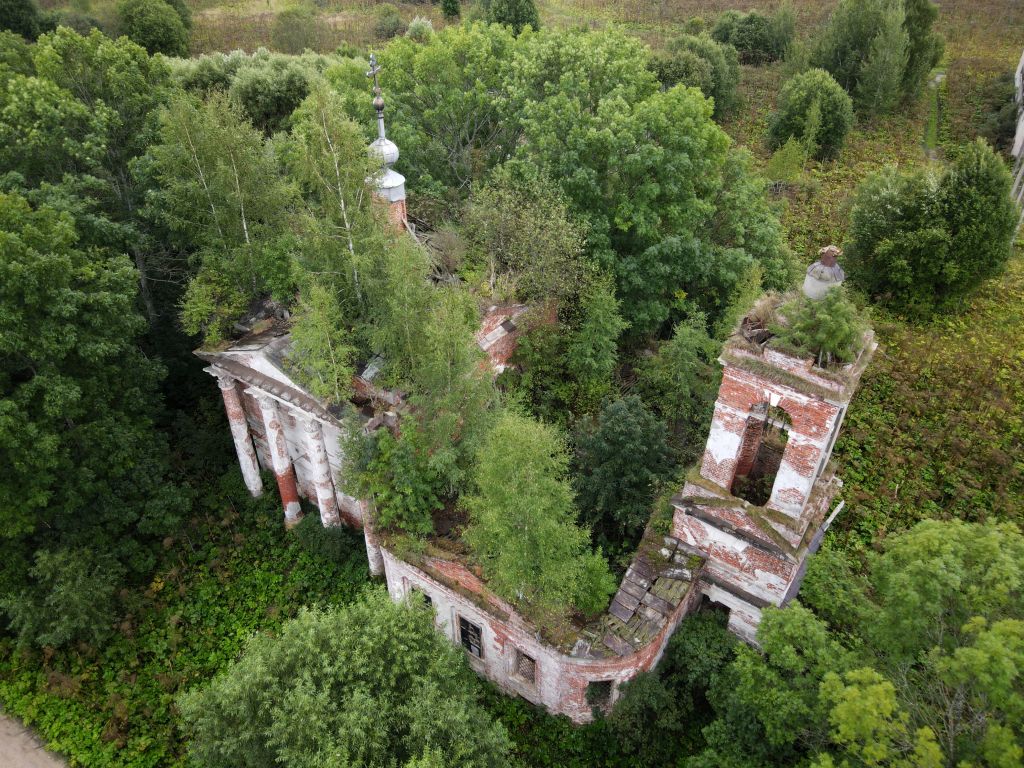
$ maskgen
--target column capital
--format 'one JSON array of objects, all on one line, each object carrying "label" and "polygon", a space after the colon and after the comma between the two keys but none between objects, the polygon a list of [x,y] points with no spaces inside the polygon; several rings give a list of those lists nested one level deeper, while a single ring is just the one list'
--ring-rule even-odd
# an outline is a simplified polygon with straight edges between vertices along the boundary
[{"label": "column capital", "polygon": [[275,412],[277,401],[268,395],[264,394],[257,394],[257,400],[259,405],[262,410],[266,412]]},{"label": "column capital", "polygon": [[311,436],[317,435],[321,429],[319,421],[312,417],[308,417],[302,420],[303,428],[306,433]]},{"label": "column capital", "polygon": [[218,385],[221,390],[232,390],[236,385],[237,380],[231,375],[224,373],[215,373]]}]

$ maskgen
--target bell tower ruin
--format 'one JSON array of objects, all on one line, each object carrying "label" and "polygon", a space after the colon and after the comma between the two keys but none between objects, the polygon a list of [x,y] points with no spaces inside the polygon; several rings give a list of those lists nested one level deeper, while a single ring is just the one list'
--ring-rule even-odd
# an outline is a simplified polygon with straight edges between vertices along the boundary
[{"label": "bell tower ruin", "polygon": [[[674,498],[673,535],[708,558],[702,574],[704,597],[730,610],[729,627],[736,634],[753,643],[763,608],[786,604],[798,591],[808,556],[816,551],[829,524],[843,506],[832,509],[832,501],[842,484],[829,460],[848,406],[862,374],[877,346],[870,331],[865,334],[855,361],[839,367],[824,368],[777,343],[765,319],[777,309],[783,299],[766,297],[743,321],[737,334],[725,345],[720,359],[723,375],[706,447],[699,466],[690,472],[682,491]],[[844,277],[835,260],[840,250],[832,246],[821,250],[819,260],[808,268],[803,293],[809,300],[819,300]]]}]

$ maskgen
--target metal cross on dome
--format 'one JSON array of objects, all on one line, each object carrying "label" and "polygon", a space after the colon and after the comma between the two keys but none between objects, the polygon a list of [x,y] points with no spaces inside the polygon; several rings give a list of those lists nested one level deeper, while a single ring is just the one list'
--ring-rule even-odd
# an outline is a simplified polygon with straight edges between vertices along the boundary
[{"label": "metal cross on dome", "polygon": [[382,97],[382,91],[379,84],[378,75],[381,69],[377,61],[375,54],[371,54],[369,60],[370,67],[365,76],[373,78],[373,95],[374,93],[373,105],[377,114],[378,130],[379,138],[385,139],[384,118],[384,101]]}]

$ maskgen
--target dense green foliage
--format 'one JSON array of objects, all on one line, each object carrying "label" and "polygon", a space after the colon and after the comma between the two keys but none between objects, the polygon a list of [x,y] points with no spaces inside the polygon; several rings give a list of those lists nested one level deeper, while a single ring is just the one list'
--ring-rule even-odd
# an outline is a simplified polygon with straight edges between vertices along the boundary
[{"label": "dense green foliage", "polygon": [[631,555],[652,511],[653,501],[662,483],[668,480],[674,468],[667,442],[667,431],[663,422],[652,413],[638,396],[632,395],[608,404],[600,412],[594,424],[585,426],[576,439],[576,473],[581,516],[593,529],[596,536],[606,550],[620,550]]},{"label": "dense green foliage", "polygon": [[662,343],[655,354],[641,361],[638,371],[638,391],[645,401],[662,416],[669,426],[671,442],[684,461],[692,460],[702,451],[720,378],[716,360],[720,346],[708,336],[702,316],[698,316],[677,324],[671,338]]},{"label": "dense green foliage", "polygon": [[843,287],[831,288],[821,300],[813,300],[802,294],[779,309],[786,323],[774,329],[780,341],[787,346],[814,358],[817,365],[825,367],[833,363],[851,362],[862,349],[864,333],[867,329],[867,322],[862,313],[847,296]]},{"label": "dense green foliage", "polygon": [[486,4],[486,18],[488,22],[511,27],[514,34],[519,35],[527,26],[535,30],[540,29],[540,22],[535,0],[489,0]]},{"label": "dense green foliage", "polygon": [[188,55],[188,31],[178,12],[163,0],[121,0],[118,6],[119,23],[124,34],[143,47],[150,53],[161,53],[172,56]]},{"label": "dense green foliage", "polygon": [[901,0],[842,0],[832,15],[811,56],[811,64],[829,71],[854,98],[858,111],[868,115],[884,114],[891,111],[903,100],[914,98],[919,94],[930,71],[938,62],[943,50],[941,38],[931,29],[938,13],[936,6],[929,0],[915,0],[905,3]]},{"label": "dense green foliage", "polygon": [[420,535],[429,534],[433,529],[431,514],[441,507],[439,481],[436,473],[432,472],[422,448],[422,439],[416,431],[406,428],[397,439],[384,429],[372,442],[372,454],[359,478],[360,490],[374,502],[377,522],[383,527]]},{"label": "dense green foliage", "polygon": [[620,305],[608,280],[598,279],[586,286],[577,304],[553,316],[550,305],[538,316],[528,318],[526,331],[520,338],[512,358],[513,365],[498,381],[521,398],[536,416],[550,422],[565,424],[575,415],[592,412],[614,388],[613,376],[619,361],[617,341],[627,325],[621,316]]},{"label": "dense green foliage", "polygon": [[38,7],[34,0],[0,0],[0,30],[6,30],[22,36],[29,40],[34,40],[39,34],[41,30],[41,15]]},{"label": "dense green foliage", "polygon": [[289,7],[275,15],[271,35],[271,41],[274,48],[279,51],[289,54],[299,54],[308,48],[312,48],[316,40],[317,29],[316,17],[312,7],[300,4]]},{"label": "dense green foliage", "polygon": [[460,16],[461,8],[459,0],[441,0],[441,6],[442,12],[446,20],[452,20],[456,19]]},{"label": "dense green foliage", "polygon": [[[60,370],[60,386],[106,387],[104,404],[135,409],[136,387],[146,395],[126,447],[117,431],[82,445],[145,482],[107,504],[69,503],[62,528],[46,507],[32,529],[5,541],[1,603],[9,626],[0,644],[0,694],[6,710],[33,721],[48,741],[85,765],[181,766],[186,758],[173,697],[229,667],[253,632],[274,633],[302,604],[349,602],[366,576],[361,540],[344,532],[323,530],[314,512],[287,538],[272,494],[255,504],[241,488],[221,488],[210,470],[234,458],[215,392],[188,353],[199,341],[171,328],[186,283],[193,320],[226,338],[240,312],[270,297],[295,320],[292,375],[330,402],[346,399],[350,366],[383,352],[382,382],[411,394],[395,453],[415,461],[387,463],[381,488],[394,493],[407,470],[446,506],[472,486],[494,417],[495,394],[473,341],[479,306],[491,245],[481,245],[467,213],[492,196],[501,209],[487,243],[503,243],[496,298],[559,299],[531,319],[507,387],[538,415],[576,427],[630,391],[667,424],[672,451],[692,460],[701,450],[717,380],[716,349],[763,286],[786,289],[794,275],[778,221],[753,170],[762,160],[731,149],[674,84],[716,89],[714,58],[734,94],[716,98],[714,117],[741,91],[746,105],[726,127],[738,143],[759,147],[778,79],[778,68],[745,69],[738,89],[734,55],[705,39],[662,57],[618,33],[523,33],[478,25],[393,41],[381,55],[389,134],[399,142],[416,225],[449,244],[432,254],[389,236],[369,204],[365,139],[374,134],[363,61],[334,55],[228,54],[170,63],[127,41],[60,30],[33,47],[0,35],[0,186],[28,206],[28,220],[66,222],[75,243],[39,253],[43,264],[85,263],[53,284],[62,297],[79,300],[105,278],[124,317],[96,314],[99,330],[132,325],[125,338],[88,337],[123,353],[126,363]],[[856,548],[925,517],[1014,518],[1024,497],[1020,451],[1024,372],[1016,349],[1021,268],[1013,263],[1006,281],[986,285],[964,318],[947,315],[915,327],[876,312],[882,345],[851,408],[837,451],[848,509],[833,525],[850,557],[821,556],[802,593],[817,615],[798,614],[754,662],[730,665],[735,643],[707,613],[683,623],[658,670],[624,687],[614,715],[582,729],[496,693],[486,703],[508,728],[516,758],[529,766],[665,766],[711,746],[693,765],[926,763],[937,758],[983,765],[1018,759],[1017,700],[988,682],[1019,662],[1020,633],[997,611],[965,632],[960,624],[942,632],[962,646],[945,655],[902,648],[925,589],[906,590],[905,563],[942,563],[916,582],[930,585],[961,571],[957,559],[928,544],[892,560],[899,577],[884,577]],[[843,237],[847,189],[886,159],[911,167],[920,156],[918,115],[912,111],[853,128],[839,163],[809,163],[801,185],[789,190],[785,220],[796,251]],[[902,89],[919,85],[935,51],[929,2],[906,2],[903,26],[885,28],[907,53]],[[980,156],[960,167],[945,199],[965,198],[964,210],[999,210],[1003,200],[986,189],[996,167]],[[948,223],[963,251],[992,257],[1003,224],[949,207]],[[41,443],[14,455],[18,461],[61,454],[81,421],[55,418]],[[960,157],[943,120],[975,114],[951,75],[937,127],[950,158]],[[997,550],[1020,560],[1019,544],[964,545],[965,557],[1010,572]],[[154,383],[132,375],[140,350],[166,367],[167,414]],[[199,138],[196,149],[215,182],[208,197],[187,153],[168,163],[168,146]],[[892,93],[893,66],[866,47],[877,71],[854,96]],[[83,340],[79,317],[46,320],[54,335]],[[793,139],[808,148],[822,119],[820,106]],[[936,718],[935,696],[968,703],[955,717]],[[411,764],[446,766],[445,750],[427,746]],[[988,577],[975,569],[956,576],[965,594]],[[602,580],[603,562],[586,556],[582,579]],[[7,425],[17,439],[34,439],[21,415]],[[226,228],[222,242],[206,206],[212,196]],[[64,489],[16,463],[47,494]],[[1005,69],[1006,46],[976,55]],[[692,132],[708,163],[676,141]],[[961,542],[960,531],[931,533],[938,542]],[[351,715],[330,710],[303,726]],[[17,317],[30,302],[7,295]],[[167,139],[167,125],[177,118],[179,139]],[[54,227],[33,224],[45,242]],[[891,596],[908,591],[913,608]]]},{"label": "dense green foliage", "polygon": [[657,56],[655,70],[664,86],[669,87],[679,84],[697,87],[714,102],[714,115],[719,118],[729,115],[738,108],[739,59],[736,49],[727,43],[718,42],[707,36],[683,35],[668,43],[667,53]]},{"label": "dense green foliage", "polygon": [[910,315],[923,316],[961,300],[984,279],[1000,272],[1009,257],[1016,212],[1009,198],[1010,178],[1007,169],[987,144],[980,140],[964,147],[959,155],[943,172],[921,171],[904,174],[891,167],[871,177],[858,189],[852,214],[851,241],[847,250],[854,279],[876,299]]},{"label": "dense green foliage", "polygon": [[791,7],[784,5],[769,17],[754,10],[745,13],[734,11],[726,11],[718,17],[711,31],[711,37],[716,41],[732,45],[738,52],[742,63],[756,65],[775,61],[783,58],[794,36],[795,30],[795,18]]},{"label": "dense green foliage", "polygon": [[865,575],[856,575],[851,557],[829,552],[814,558],[802,594],[818,615],[800,606],[766,611],[758,635],[761,651],[741,647],[734,662],[714,681],[708,694],[719,718],[703,731],[709,747],[691,764],[759,766],[798,763],[813,757],[817,766],[868,764],[893,766],[963,764],[998,766],[1019,759],[1024,725],[1021,717],[1020,680],[1024,650],[1021,591],[1024,538],[1016,527],[927,521],[887,541],[883,552],[867,554]]},{"label": "dense green foliage", "polygon": [[242,657],[201,690],[193,691],[179,699],[186,730],[191,734],[190,751],[194,764],[206,766],[290,766],[302,768],[314,764],[430,766],[459,765],[494,768],[507,765],[508,740],[503,727],[490,719],[477,703],[471,672],[461,653],[435,630],[430,613],[422,606],[395,604],[384,589],[374,589],[349,606],[324,611],[306,610],[283,626],[279,637],[257,636],[250,641]]},{"label": "dense green foliage", "polygon": [[[0,409],[0,433],[5,471],[0,487],[4,536],[9,546],[23,540],[60,546],[88,546],[104,548],[138,573],[153,566],[146,538],[163,536],[183,509],[183,502],[173,484],[167,483],[167,445],[152,429],[154,413],[159,409],[158,385],[162,367],[142,354],[137,345],[145,323],[135,309],[136,279],[129,260],[119,253],[93,245],[77,230],[72,214],[44,204],[34,206],[20,194],[0,194],[0,240],[3,244],[0,332],[2,405]],[[8,578],[17,578],[21,560],[7,560]]]},{"label": "dense green foliage", "polygon": [[[255,630],[275,630],[302,605],[338,605],[355,599],[367,577],[362,537],[340,529],[325,531],[314,513],[289,536],[281,528],[279,502],[271,495],[253,502],[235,471],[223,479],[204,474],[201,512],[168,539],[152,579],[132,588],[114,627],[117,631],[105,644],[43,653],[14,651],[5,639],[0,674],[0,692],[6,707],[32,723],[52,746],[89,765],[131,766],[137,768],[184,764],[174,694],[207,680],[235,659]],[[214,454],[218,463],[230,458],[230,445],[219,439]],[[204,425],[215,434],[227,429],[221,416]]]},{"label": "dense green foliage", "polygon": [[510,411],[500,417],[477,454],[473,475],[475,491],[463,499],[472,519],[464,537],[482,566],[491,589],[535,618],[556,617],[574,606],[588,614],[602,610],[615,586],[601,553],[591,551],[587,531],[577,525],[573,489],[566,476],[569,460],[566,444],[555,428]]},{"label": "dense green foliage", "polygon": [[[539,176],[518,180],[503,168],[498,168],[488,183],[472,195],[462,221],[468,248],[461,271],[473,282],[482,284],[483,292],[501,300],[540,301],[573,297],[580,291],[581,283],[587,275],[582,256],[584,236],[579,225],[572,221],[565,201],[549,179]],[[481,278],[472,279],[478,269]]]},{"label": "dense green foliage", "polygon": [[853,106],[850,97],[828,72],[818,69],[812,69],[795,76],[785,83],[780,92],[776,109],[769,128],[769,137],[773,148],[781,148],[791,137],[800,140],[809,155],[824,158],[837,156],[853,123]]}]

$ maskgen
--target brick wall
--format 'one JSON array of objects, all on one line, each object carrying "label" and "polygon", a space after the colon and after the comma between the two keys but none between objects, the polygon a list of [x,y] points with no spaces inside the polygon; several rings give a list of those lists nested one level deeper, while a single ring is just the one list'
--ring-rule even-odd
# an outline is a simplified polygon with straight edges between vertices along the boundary
[{"label": "brick wall", "polygon": [[[592,720],[592,709],[585,699],[588,683],[600,681],[613,681],[613,702],[620,685],[656,665],[672,633],[683,616],[695,607],[701,591],[694,585],[663,629],[645,646],[632,655],[602,660],[574,657],[539,639],[536,629],[517,614],[511,606],[489,593],[481,580],[461,563],[436,559],[429,559],[428,567],[477,597],[476,601],[384,550],[386,580],[390,594],[396,600],[405,599],[414,588],[431,598],[438,629],[455,644],[459,645],[459,616],[469,621],[482,630],[482,658],[467,653],[468,662],[477,672],[493,681],[504,691],[521,696],[555,714],[564,714],[578,724]],[[516,671],[517,653],[524,653],[536,662],[536,676],[533,682],[525,681]],[[488,611],[481,607],[481,603],[492,606]]]}]

